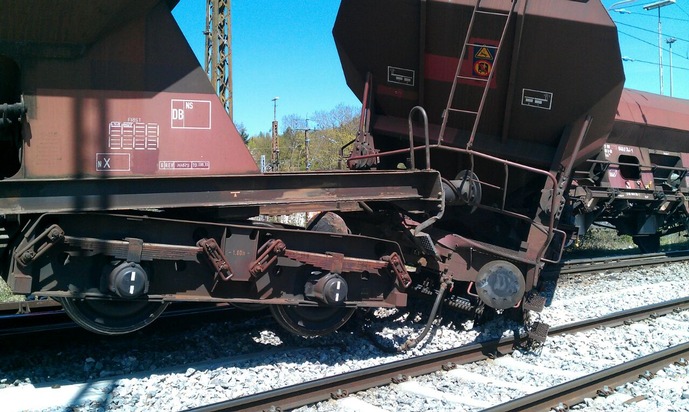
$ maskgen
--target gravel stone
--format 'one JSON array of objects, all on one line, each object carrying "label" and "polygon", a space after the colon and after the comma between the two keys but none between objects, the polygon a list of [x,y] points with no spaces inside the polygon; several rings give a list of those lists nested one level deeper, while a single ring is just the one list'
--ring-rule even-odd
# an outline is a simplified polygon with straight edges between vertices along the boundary
[{"label": "gravel stone", "polygon": [[[466,316],[445,310],[426,339],[409,353],[389,352],[422,331],[432,302],[413,301],[409,308],[377,310],[366,315],[377,319],[369,325],[362,311],[343,329],[329,336],[317,339],[305,339],[290,335],[260,313],[246,323],[221,322],[193,325],[174,333],[143,330],[122,339],[89,335],[88,339],[59,348],[60,356],[56,357],[55,342],[5,350],[0,375],[0,395],[17,387],[39,383],[50,386],[59,383],[63,389],[71,383],[92,383],[104,376],[109,382],[98,400],[84,400],[75,405],[55,405],[51,410],[178,411],[393,361],[521,332],[524,328],[508,319],[500,318],[478,325]],[[513,363],[498,359],[463,366],[465,379],[449,373],[439,373],[417,378],[411,382],[452,396],[423,397],[407,391],[405,385],[394,385],[350,395],[383,409],[402,412],[424,410],[477,410],[481,408],[455,403],[454,398],[506,400],[525,394],[528,388],[548,387],[685,341],[689,338],[689,313],[680,312],[629,326],[549,338],[539,350],[514,352],[509,358]],[[556,283],[546,285],[548,305],[541,314],[532,314],[532,320],[557,325],[684,296],[689,262],[640,270],[564,276]],[[673,366],[663,370],[655,379],[620,386],[615,391],[628,397],[649,396],[647,400],[628,406],[623,410],[689,410],[689,380],[686,367]],[[616,410],[610,399],[596,398],[572,408],[578,410]],[[494,388],[466,377],[479,375],[491,380],[513,382],[514,386]],[[335,400],[299,409],[303,411],[340,411]],[[540,368],[541,373],[516,368],[516,364]]]}]

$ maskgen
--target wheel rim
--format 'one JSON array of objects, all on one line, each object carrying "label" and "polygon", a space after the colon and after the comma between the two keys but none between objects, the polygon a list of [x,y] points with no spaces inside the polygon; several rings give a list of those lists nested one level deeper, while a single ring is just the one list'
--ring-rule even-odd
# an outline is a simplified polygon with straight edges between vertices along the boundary
[{"label": "wheel rim", "polygon": [[356,308],[328,307],[308,307],[277,305],[271,305],[270,309],[273,316],[282,327],[295,334],[302,336],[322,336],[334,332],[346,323],[350,319]]},{"label": "wheel rim", "polygon": [[[356,308],[336,307],[313,307],[278,305],[270,305],[271,314],[281,326],[292,333],[302,336],[312,337],[325,335],[334,332],[345,324],[351,317]],[[347,234],[351,233],[342,217],[332,212],[323,212],[313,218],[307,225],[307,230],[312,231]]]},{"label": "wheel rim", "polygon": [[170,303],[163,303],[143,301],[132,301],[88,300],[68,298],[60,298],[59,301],[70,318],[78,325],[92,332],[105,335],[119,335],[133,332],[147,326],[160,316]]}]

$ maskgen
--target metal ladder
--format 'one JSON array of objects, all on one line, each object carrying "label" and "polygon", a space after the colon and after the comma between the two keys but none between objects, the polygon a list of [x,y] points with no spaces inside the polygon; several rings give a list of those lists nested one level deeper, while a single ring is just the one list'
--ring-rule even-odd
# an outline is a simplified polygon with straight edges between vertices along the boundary
[{"label": "metal ladder", "polygon": [[[467,145],[467,149],[471,149],[477,130],[483,108],[497,64],[500,50],[504,40],[511,17],[514,11],[517,0],[509,0],[511,4],[508,12],[500,12],[494,11],[481,7],[482,0],[476,0],[461,53],[445,111],[443,113],[443,118],[438,141],[439,146],[443,140],[450,113],[460,113],[474,117],[474,121],[471,133]],[[464,76],[460,74],[463,62],[469,48],[470,47],[492,49],[495,51],[493,57],[492,64],[487,77]],[[477,15],[489,16],[489,18],[503,19],[503,26],[498,44],[497,46],[471,43],[470,40],[473,36],[474,25]],[[453,103],[459,80],[479,81],[484,83],[484,89],[478,107],[463,108],[453,107]]]}]

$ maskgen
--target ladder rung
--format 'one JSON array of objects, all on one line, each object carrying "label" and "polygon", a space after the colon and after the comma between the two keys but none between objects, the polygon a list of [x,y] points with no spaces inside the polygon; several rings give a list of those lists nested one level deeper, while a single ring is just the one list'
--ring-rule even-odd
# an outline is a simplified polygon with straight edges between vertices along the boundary
[{"label": "ladder rung", "polygon": [[[497,63],[498,54],[505,38],[510,22],[510,17],[514,13],[517,0],[511,0],[511,7],[508,12],[496,11],[492,11],[486,8],[480,8],[481,0],[477,0],[468,26],[459,60],[448,99],[446,109],[443,113],[442,122],[438,139],[439,144],[442,142],[449,117],[449,112],[455,112],[469,114],[475,116],[474,125],[467,146],[468,149],[472,146],[479,124],[481,117],[481,113],[484,109],[484,104],[489,91],[492,72],[487,78],[479,77],[471,77],[460,75],[460,71],[469,46],[478,47],[488,47],[493,55],[494,63]],[[505,18],[504,23],[500,37],[496,45],[489,45],[473,43],[469,41],[473,32],[474,25],[477,14],[494,16]],[[459,79],[483,81],[483,93],[477,111],[457,109],[450,107],[453,103]],[[483,50],[479,49],[479,53]]]},{"label": "ladder rung", "polygon": [[485,47],[493,49],[497,49],[499,47],[496,45],[490,45],[474,43],[466,43],[466,46],[483,47]]},{"label": "ladder rung", "polygon": [[476,13],[491,15],[507,17],[510,14],[508,13],[500,12],[496,12],[480,10],[476,10]]},{"label": "ladder rung", "polygon": [[456,77],[460,79],[473,80],[486,82],[489,80],[486,78],[479,78],[467,76],[460,76],[462,75]]},{"label": "ladder rung", "polygon": [[476,115],[479,113],[476,111],[472,111],[460,109],[448,108],[448,110],[455,112],[464,113],[469,114]]}]

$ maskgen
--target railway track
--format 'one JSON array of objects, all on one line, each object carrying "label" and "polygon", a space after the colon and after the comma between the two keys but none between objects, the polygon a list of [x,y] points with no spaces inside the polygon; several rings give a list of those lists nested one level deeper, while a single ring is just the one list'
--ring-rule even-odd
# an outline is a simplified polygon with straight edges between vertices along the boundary
[{"label": "railway track", "polygon": [[545,278],[551,278],[561,274],[586,273],[605,270],[611,270],[623,268],[651,266],[675,262],[680,262],[689,259],[689,249],[656,253],[609,256],[590,258],[581,258],[564,260],[558,264],[547,265],[540,275]]},{"label": "railway track", "polygon": [[[514,348],[526,344],[529,336],[522,336],[481,343],[398,361],[374,367],[291,386],[193,409],[198,412],[272,410],[288,410],[330,399],[344,398],[352,393],[388,384],[403,382],[409,377],[427,374],[441,370],[448,370],[456,366],[510,353]],[[689,308],[689,297],[616,313],[600,318],[583,321],[557,327],[550,330],[550,335],[572,334],[605,326],[616,326]],[[608,382],[610,375],[622,377],[635,373],[627,371],[621,374],[620,370],[632,367],[628,365],[615,368],[607,374],[595,374],[563,386],[551,389],[537,396],[518,402],[533,403],[541,402],[536,408],[543,409],[546,402],[551,407],[564,400],[571,404],[580,401],[586,396],[600,388],[597,382]],[[681,345],[678,350],[630,363],[639,367],[650,367],[650,361],[656,358],[664,359],[681,356],[674,354],[686,350],[686,345]],[[583,384],[590,381],[593,384],[585,389]],[[509,406],[498,410],[516,410]]]},{"label": "railway track", "polygon": [[612,388],[634,381],[640,378],[651,379],[654,373],[674,363],[686,366],[685,358],[689,355],[689,341],[667,349],[591,374],[537,393],[531,394],[491,408],[485,409],[484,412],[531,411],[553,410],[560,411],[569,410],[569,406],[579,403],[585,398],[591,398],[597,396],[608,396],[612,394]]},{"label": "railway track", "polygon": [[[485,358],[486,354],[490,355],[493,354],[504,354],[510,351],[514,344],[508,340],[507,342],[503,342],[503,344],[497,344],[494,342],[492,343],[488,342],[481,345],[482,349],[480,350],[480,354],[476,355],[475,360]],[[626,321],[633,321],[638,320],[643,318],[645,316],[642,314],[636,313],[633,311],[625,311],[623,317],[618,317],[610,316],[606,317],[607,321],[611,325],[618,325],[623,323]],[[388,379],[384,379],[383,383],[387,383],[391,380],[388,380],[394,378],[399,381],[398,375],[415,376],[402,371],[398,371],[400,372],[395,373]],[[237,394],[231,397],[236,400],[241,398],[237,398],[248,393],[256,393],[259,391],[255,391],[245,392],[241,394]],[[179,325],[178,321],[173,318],[168,323],[173,324],[173,329]],[[258,336],[258,332],[254,333],[255,332],[244,332],[243,335],[249,335]],[[151,336],[156,336],[154,335],[148,334],[148,339],[144,336],[142,341],[151,340]],[[441,362],[440,366],[435,366],[435,371],[442,369],[443,364]],[[216,329],[216,331],[223,330],[223,328],[219,328],[213,325],[210,329]],[[550,320],[545,320],[552,324],[559,324],[564,322],[553,322]],[[314,355],[310,356],[305,356],[305,359],[312,360]],[[550,334],[552,335],[556,334],[557,330],[558,329],[554,329]],[[579,287],[580,283],[575,283],[572,287]],[[330,392],[326,393],[326,398],[330,398]],[[142,357],[140,355],[136,355],[139,360],[142,360]],[[669,304],[670,308],[669,311],[673,306],[674,302]],[[571,324],[568,326],[577,327],[577,324]],[[345,357],[349,358],[351,355],[342,355]],[[337,394],[337,388],[332,391]],[[184,368],[182,368],[182,375],[184,375]],[[252,325],[248,325],[247,328],[252,328]],[[97,359],[99,359],[98,355],[93,356]],[[277,361],[273,361],[268,364],[273,364]],[[233,331],[236,327],[232,326],[231,328]],[[226,350],[222,352],[233,353]],[[663,310],[665,311],[661,313],[666,313],[669,310]],[[569,279],[577,279],[570,276]],[[300,380],[294,380],[291,382],[297,382]],[[572,320],[565,320],[565,322],[569,322]],[[347,389],[347,393],[351,391],[350,389]],[[413,384],[416,382],[411,382],[408,384]],[[340,394],[341,395],[345,392],[341,391]],[[524,339],[523,337],[519,337],[519,339]],[[190,405],[186,407],[191,407],[194,405]],[[81,355],[86,357],[89,355]],[[453,363],[458,364],[458,361]],[[471,340],[471,339],[465,341],[467,342]],[[278,363],[282,361],[277,360]],[[289,383],[282,383],[286,385]],[[234,405],[233,407],[229,409],[234,409]],[[212,336],[209,338],[214,339]],[[267,389],[266,387],[261,390]],[[208,339],[207,337],[202,339]],[[200,405],[197,402],[196,405]],[[234,312],[239,312],[238,310]],[[438,350],[437,348],[433,350]],[[116,354],[112,356],[117,356]],[[279,357],[275,359],[280,359]],[[448,362],[453,362],[452,360]],[[320,376],[325,376],[324,374]],[[661,314],[659,311],[658,314]],[[433,368],[430,369],[433,371]],[[252,409],[251,407],[248,409]],[[360,343],[357,344],[360,345]],[[625,306],[628,307],[630,306]],[[254,317],[256,316],[251,316]],[[572,332],[573,333],[576,331]],[[567,332],[562,332],[565,333]],[[118,352],[113,352],[116,353]],[[107,365],[106,368],[107,370]],[[214,409],[209,409],[212,410]]]},{"label": "railway track", "polygon": [[[17,302],[7,302],[0,304],[0,337],[18,337],[24,335],[34,335],[47,332],[66,331],[80,328],[66,314],[59,303],[51,299]],[[221,315],[227,317],[227,312],[238,312],[231,305],[223,304],[176,303],[170,306],[160,319],[172,319],[187,316],[206,316]]]},{"label": "railway track", "polygon": [[25,334],[37,333],[58,330],[63,330],[77,327],[67,316],[62,309],[59,303],[51,299],[45,300],[35,300],[16,302],[5,302],[0,304],[0,336],[15,336]]}]

